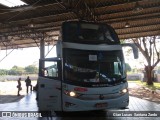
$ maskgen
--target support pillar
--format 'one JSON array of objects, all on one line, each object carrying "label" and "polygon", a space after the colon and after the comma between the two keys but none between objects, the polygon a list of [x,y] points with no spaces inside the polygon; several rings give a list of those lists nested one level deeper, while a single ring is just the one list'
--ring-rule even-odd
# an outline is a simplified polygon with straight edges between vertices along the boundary
[{"label": "support pillar", "polygon": [[44,37],[42,37],[40,41],[40,55],[39,68],[39,75],[41,76],[43,70],[42,70],[44,67],[44,63],[43,59],[45,58],[45,44]]},{"label": "support pillar", "polygon": [[44,59],[45,57],[45,42],[43,37],[40,41],[40,59]]}]

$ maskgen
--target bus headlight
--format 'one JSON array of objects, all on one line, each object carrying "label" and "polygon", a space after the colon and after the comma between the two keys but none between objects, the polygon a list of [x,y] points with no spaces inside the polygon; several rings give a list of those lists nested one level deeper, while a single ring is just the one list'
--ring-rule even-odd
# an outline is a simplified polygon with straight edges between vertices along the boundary
[{"label": "bus headlight", "polygon": [[123,89],[119,92],[122,94],[124,94],[128,92],[128,89],[124,88],[126,89]]},{"label": "bus headlight", "polygon": [[69,96],[74,97],[76,96],[76,93],[74,91],[70,91],[69,94]]},{"label": "bus headlight", "polygon": [[65,89],[64,94],[65,94],[71,97],[76,97],[77,98],[82,95],[82,94],[74,92],[75,91],[66,91]]}]

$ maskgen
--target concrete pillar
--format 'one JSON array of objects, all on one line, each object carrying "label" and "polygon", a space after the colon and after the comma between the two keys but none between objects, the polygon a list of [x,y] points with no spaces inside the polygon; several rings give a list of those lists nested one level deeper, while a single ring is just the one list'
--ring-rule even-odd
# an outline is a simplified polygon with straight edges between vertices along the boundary
[{"label": "concrete pillar", "polygon": [[[44,59],[45,57],[45,44],[44,37],[42,37],[40,41],[40,59]],[[42,74],[42,68],[44,68],[44,61],[42,60],[40,61],[39,62],[39,73],[40,77]]]},{"label": "concrete pillar", "polygon": [[43,37],[40,41],[40,59],[44,59],[45,57],[45,42]]}]

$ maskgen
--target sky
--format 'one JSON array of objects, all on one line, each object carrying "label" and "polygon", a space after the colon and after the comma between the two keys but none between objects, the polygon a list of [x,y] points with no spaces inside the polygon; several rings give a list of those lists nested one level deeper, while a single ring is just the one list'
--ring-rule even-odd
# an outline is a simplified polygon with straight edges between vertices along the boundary
[{"label": "sky", "polygon": [[[0,69],[10,69],[15,65],[19,66],[20,67],[25,67],[29,65],[35,64],[38,65],[38,63],[40,56],[40,51],[38,47],[32,47],[34,48],[29,48],[17,49],[13,50],[7,57],[4,56],[6,56],[6,50],[0,50]],[[51,57],[52,56],[53,58],[53,54],[55,54],[56,50],[55,52],[55,47],[50,53],[47,57]],[[47,52],[48,50],[48,47],[47,46],[45,51]],[[11,51],[9,50],[7,52],[8,53]],[[4,57],[6,57],[4,58],[6,59],[2,60]],[[50,50],[52,47],[49,48]]]},{"label": "sky", "polygon": [[[33,47],[35,48],[29,48],[17,49],[13,50],[13,52],[6,57],[5,56],[6,56],[6,50],[1,50],[0,53],[0,69],[8,69],[8,70],[12,68],[15,65],[21,67],[25,67],[29,65],[33,65],[31,64],[37,65],[38,68],[38,63],[40,56],[40,51],[38,47]],[[136,67],[138,66],[136,66],[138,61],[135,59],[134,58],[132,52],[130,56],[128,56],[125,54],[124,53],[125,59],[125,61],[130,64],[132,68]],[[55,56],[56,49],[54,47],[50,53],[47,57],[51,57]],[[48,47],[47,46],[45,50],[47,53],[48,49]],[[7,52],[8,53],[11,51],[9,50]],[[2,60],[3,58],[4,57],[6,58],[3,60]],[[49,48],[50,50],[51,48],[51,47]]]},{"label": "sky", "polygon": [[[35,48],[30,48],[16,49],[3,60],[2,60],[6,55],[6,50],[0,50],[0,69],[8,69],[8,70],[12,68],[15,65],[21,67],[25,67],[29,65],[33,65],[31,64],[37,65],[38,68],[38,64],[40,56],[40,51],[38,47],[33,47]],[[131,68],[143,68],[144,66],[144,62],[145,62],[143,57],[141,56],[140,55],[138,59],[134,59],[132,51],[129,55],[126,54],[124,48],[123,51],[124,49],[124,54],[125,62],[130,64]],[[54,57],[56,53],[56,51],[55,46],[50,53],[49,53],[47,57]],[[48,50],[48,47],[45,48],[46,54]],[[50,45],[49,49],[53,48]],[[9,53],[9,49],[7,52]]]},{"label": "sky", "polygon": [[[128,63],[131,67],[132,69],[137,68],[143,68],[144,67],[144,63],[145,65],[146,63],[143,56],[140,54],[139,53],[139,58],[138,59],[134,59],[133,51],[132,51],[130,47],[124,47],[123,50],[124,58],[126,63]],[[129,52],[129,55],[127,52],[130,48],[131,52]],[[143,64],[142,62],[143,60]]]}]

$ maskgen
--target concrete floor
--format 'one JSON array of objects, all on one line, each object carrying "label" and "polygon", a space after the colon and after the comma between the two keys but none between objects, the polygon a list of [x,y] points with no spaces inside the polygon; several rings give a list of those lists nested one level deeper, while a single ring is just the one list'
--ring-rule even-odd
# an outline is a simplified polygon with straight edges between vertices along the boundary
[{"label": "concrete floor", "polygon": [[[147,111],[147,114],[151,112],[158,114],[160,116],[160,104],[155,103],[144,100],[134,97],[130,97],[130,103],[128,107],[130,109],[120,110],[111,110],[100,112],[96,111],[88,112],[83,112],[73,113],[67,114],[66,112],[63,116],[47,117],[32,117],[28,118],[24,117],[23,118],[19,117],[12,117],[14,118],[6,117],[0,117],[0,120],[22,120],[20,119],[27,120],[64,120],[64,119],[68,120],[72,119],[71,120],[75,119],[78,120],[83,119],[90,120],[88,119],[97,120],[136,120],[159,120],[160,118],[160,117],[124,117],[120,117],[114,114],[116,116],[114,117],[110,117],[106,114],[113,115],[113,113],[119,114],[117,113],[120,112],[121,114],[126,112],[129,111],[129,113],[135,114],[133,113],[143,113],[143,111]],[[38,111],[37,103],[35,99],[36,98],[36,94],[37,93],[33,92],[27,95],[18,102],[2,104],[0,104],[0,113],[1,115],[3,110],[3,112],[10,111],[30,111],[34,111],[34,112]]]}]

